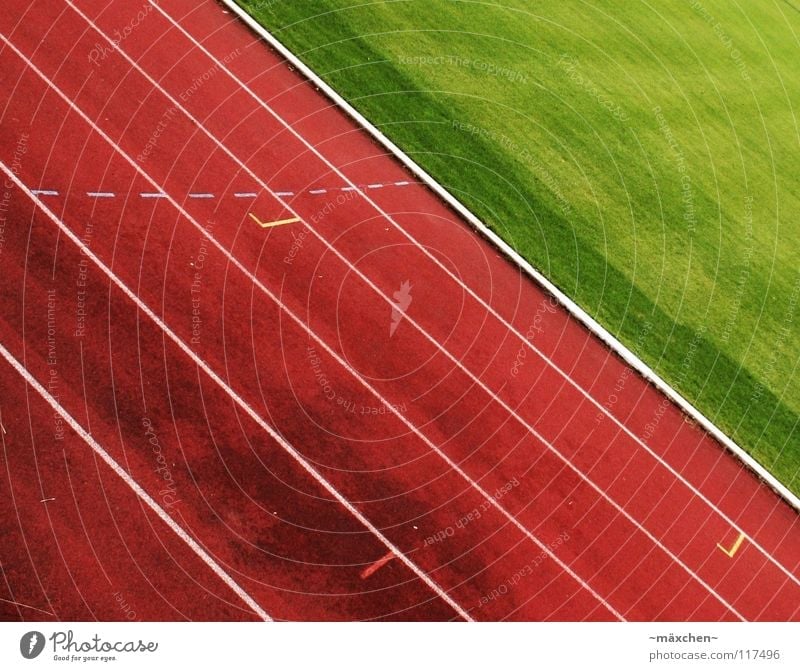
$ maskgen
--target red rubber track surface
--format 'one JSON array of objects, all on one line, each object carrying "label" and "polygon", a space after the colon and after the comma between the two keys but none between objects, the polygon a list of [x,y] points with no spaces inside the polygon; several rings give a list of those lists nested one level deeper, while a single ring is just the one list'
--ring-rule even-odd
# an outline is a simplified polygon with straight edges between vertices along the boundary
[{"label": "red rubber track surface", "polygon": [[[8,355],[0,359],[3,464],[0,616],[6,619],[256,619],[259,615],[70,427],[31,383],[38,380],[56,402],[272,619],[549,620],[800,620],[800,526],[796,513],[481,238],[264,44],[214,2],[34,1],[12,0],[0,17],[0,160],[23,186],[4,176],[0,342]],[[264,229],[248,215],[265,222],[298,216],[302,221]]]}]

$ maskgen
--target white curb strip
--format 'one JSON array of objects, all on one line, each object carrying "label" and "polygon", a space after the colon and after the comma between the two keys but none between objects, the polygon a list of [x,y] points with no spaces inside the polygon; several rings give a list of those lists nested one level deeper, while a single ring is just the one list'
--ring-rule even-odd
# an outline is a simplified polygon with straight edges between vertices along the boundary
[{"label": "white curb strip", "polygon": [[792,507],[800,512],[800,499],[789,490],[752,457],[718,428],[696,408],[663,380],[660,376],[531,265],[406,154],[308,67],[276,38],[257,22],[233,0],[219,0],[311,82],[332,101],[368,132],[475,229],[500,250],[522,270],[559,301],[562,306],[599,338],[629,365],[667,396],[695,421],[738,458]]}]

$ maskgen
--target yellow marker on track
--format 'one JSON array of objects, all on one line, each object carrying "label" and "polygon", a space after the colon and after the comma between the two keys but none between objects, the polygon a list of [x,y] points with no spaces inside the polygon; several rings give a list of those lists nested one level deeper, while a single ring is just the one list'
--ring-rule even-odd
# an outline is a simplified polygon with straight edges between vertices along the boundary
[{"label": "yellow marker on track", "polygon": [[291,223],[295,223],[301,221],[299,217],[294,217],[286,219],[269,222],[261,222],[253,213],[249,213],[249,215],[259,226],[263,228],[267,228],[274,227]]},{"label": "yellow marker on track", "polygon": [[741,532],[739,536],[733,545],[729,550],[724,547],[718,543],[717,546],[718,548],[731,558],[736,554],[743,542],[745,538],[745,534]]}]

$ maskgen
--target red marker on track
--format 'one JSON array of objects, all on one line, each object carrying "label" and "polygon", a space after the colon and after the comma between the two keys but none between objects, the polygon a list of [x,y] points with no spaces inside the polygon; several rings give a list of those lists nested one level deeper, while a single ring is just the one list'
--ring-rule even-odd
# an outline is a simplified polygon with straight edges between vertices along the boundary
[{"label": "red marker on track", "polygon": [[373,574],[381,568],[395,557],[394,553],[390,550],[388,553],[379,559],[361,572],[360,577],[363,579],[367,579]]}]

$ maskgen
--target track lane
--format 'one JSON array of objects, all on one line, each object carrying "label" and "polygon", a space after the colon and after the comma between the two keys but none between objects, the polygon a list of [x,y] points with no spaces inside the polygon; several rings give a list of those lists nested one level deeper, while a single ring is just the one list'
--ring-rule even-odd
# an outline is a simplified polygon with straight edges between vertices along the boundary
[{"label": "track lane", "polygon": [[[40,619],[45,612],[55,619],[89,620],[94,619],[124,620],[130,617],[119,603],[126,602],[136,618],[251,619],[256,615],[222,584],[195,555],[185,552],[185,547],[127,486],[118,480],[52,408],[9,365],[5,357],[0,362],[4,390],[3,451],[5,527],[1,566],[12,600],[40,607],[18,613],[22,619]],[[59,399],[72,394],[62,383],[63,360],[60,347],[53,348],[56,328],[52,324],[50,301],[57,302],[51,282],[14,281],[9,285],[19,292],[28,289],[29,323],[45,326],[29,355],[39,363],[48,392]],[[3,343],[22,342],[7,327],[12,318],[4,308],[2,324]],[[5,250],[4,269],[11,280],[19,279],[12,263],[12,254]],[[154,541],[147,547],[131,539]],[[4,616],[13,612],[3,608]]]}]

